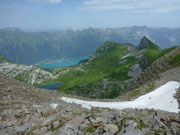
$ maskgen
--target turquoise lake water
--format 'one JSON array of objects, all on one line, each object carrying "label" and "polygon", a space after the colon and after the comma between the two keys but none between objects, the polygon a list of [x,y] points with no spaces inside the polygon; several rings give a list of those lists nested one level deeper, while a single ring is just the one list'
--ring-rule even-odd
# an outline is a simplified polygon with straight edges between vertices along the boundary
[{"label": "turquoise lake water", "polygon": [[[77,58],[69,60],[63,61],[59,61],[46,64],[40,64],[39,66],[42,68],[49,69],[53,69],[62,67],[69,66],[77,65],[79,62],[79,61],[84,60],[90,58],[88,57],[80,57],[82,58]],[[61,83],[52,83],[50,84],[42,85],[37,88],[39,88],[51,90],[56,90],[58,89],[56,88],[61,86]]]},{"label": "turquoise lake water", "polygon": [[37,88],[39,88],[51,90],[57,90],[57,88],[61,86],[61,83],[52,83],[50,84],[42,85]]},{"label": "turquoise lake water", "polygon": [[42,64],[38,65],[42,68],[49,69],[59,68],[61,67],[70,66],[76,65],[80,62],[79,61],[90,58],[88,57],[80,57],[82,58],[77,58],[69,60],[61,61],[54,62],[46,64]]}]

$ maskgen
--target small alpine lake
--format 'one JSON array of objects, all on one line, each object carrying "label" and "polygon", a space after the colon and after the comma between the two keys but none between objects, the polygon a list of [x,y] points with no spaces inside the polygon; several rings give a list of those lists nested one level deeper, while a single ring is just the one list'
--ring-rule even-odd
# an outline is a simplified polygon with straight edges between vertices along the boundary
[{"label": "small alpine lake", "polygon": [[52,83],[38,86],[38,88],[52,90],[57,90],[57,88],[61,86],[61,83],[57,82],[58,83]]}]

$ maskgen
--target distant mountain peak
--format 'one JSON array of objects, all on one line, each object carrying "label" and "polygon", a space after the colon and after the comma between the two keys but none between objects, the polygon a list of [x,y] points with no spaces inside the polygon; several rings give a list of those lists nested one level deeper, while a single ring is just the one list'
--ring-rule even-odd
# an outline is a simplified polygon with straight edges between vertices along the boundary
[{"label": "distant mountain peak", "polygon": [[149,40],[146,36],[142,36],[144,37],[142,38],[138,47],[139,48],[149,48]]},{"label": "distant mountain peak", "polygon": [[8,27],[10,28],[5,28],[0,30],[0,31],[9,32],[22,32],[23,30],[17,27]]},{"label": "distant mountain peak", "polygon": [[143,36],[143,38],[141,40],[139,45],[138,46],[139,49],[145,49],[143,48],[147,49],[151,49],[158,50],[160,49],[159,46],[154,43],[149,39],[145,36]]}]

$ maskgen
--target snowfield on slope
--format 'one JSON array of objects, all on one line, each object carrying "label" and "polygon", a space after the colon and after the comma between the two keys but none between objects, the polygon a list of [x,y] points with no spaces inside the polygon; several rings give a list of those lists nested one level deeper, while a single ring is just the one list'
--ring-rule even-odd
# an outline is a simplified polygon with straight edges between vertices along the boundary
[{"label": "snowfield on slope", "polygon": [[103,102],[91,101],[87,101],[76,99],[64,97],[58,98],[68,103],[74,103],[82,105],[82,107],[89,109],[90,109],[93,107],[101,107],[115,109],[124,109],[129,108],[136,109],[134,108],[141,109],[146,109],[144,108],[151,109],[156,109],[163,110],[165,111],[178,113],[180,111],[178,108],[179,106],[177,101],[174,97],[176,93],[178,88],[180,87],[180,83],[178,82],[172,81],[163,85],[155,90],[136,99],[132,101],[114,102]]}]

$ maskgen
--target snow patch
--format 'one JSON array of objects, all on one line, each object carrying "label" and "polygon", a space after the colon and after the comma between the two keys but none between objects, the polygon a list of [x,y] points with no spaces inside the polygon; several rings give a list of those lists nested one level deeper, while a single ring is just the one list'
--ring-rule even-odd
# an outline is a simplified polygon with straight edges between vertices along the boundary
[{"label": "snow patch", "polygon": [[136,99],[132,101],[116,102],[103,102],[91,101],[87,101],[76,99],[64,97],[58,98],[68,103],[73,103],[82,105],[82,107],[89,109],[90,109],[93,107],[101,107],[115,109],[124,109],[129,108],[136,109],[134,108],[141,109],[146,109],[144,108],[151,109],[156,109],[163,110],[165,111],[178,113],[180,110],[177,108],[179,107],[178,104],[177,99],[174,98],[174,94],[175,95],[177,90],[180,86],[180,84],[179,82],[171,81],[151,92]]},{"label": "snow patch", "polygon": [[59,105],[56,103],[54,103],[49,105],[54,109]]},{"label": "snow patch", "polygon": [[32,105],[35,107],[42,107],[44,106],[38,105]]},{"label": "snow patch", "polygon": [[171,37],[169,37],[169,39],[172,43],[177,44],[177,40],[175,38]]}]

